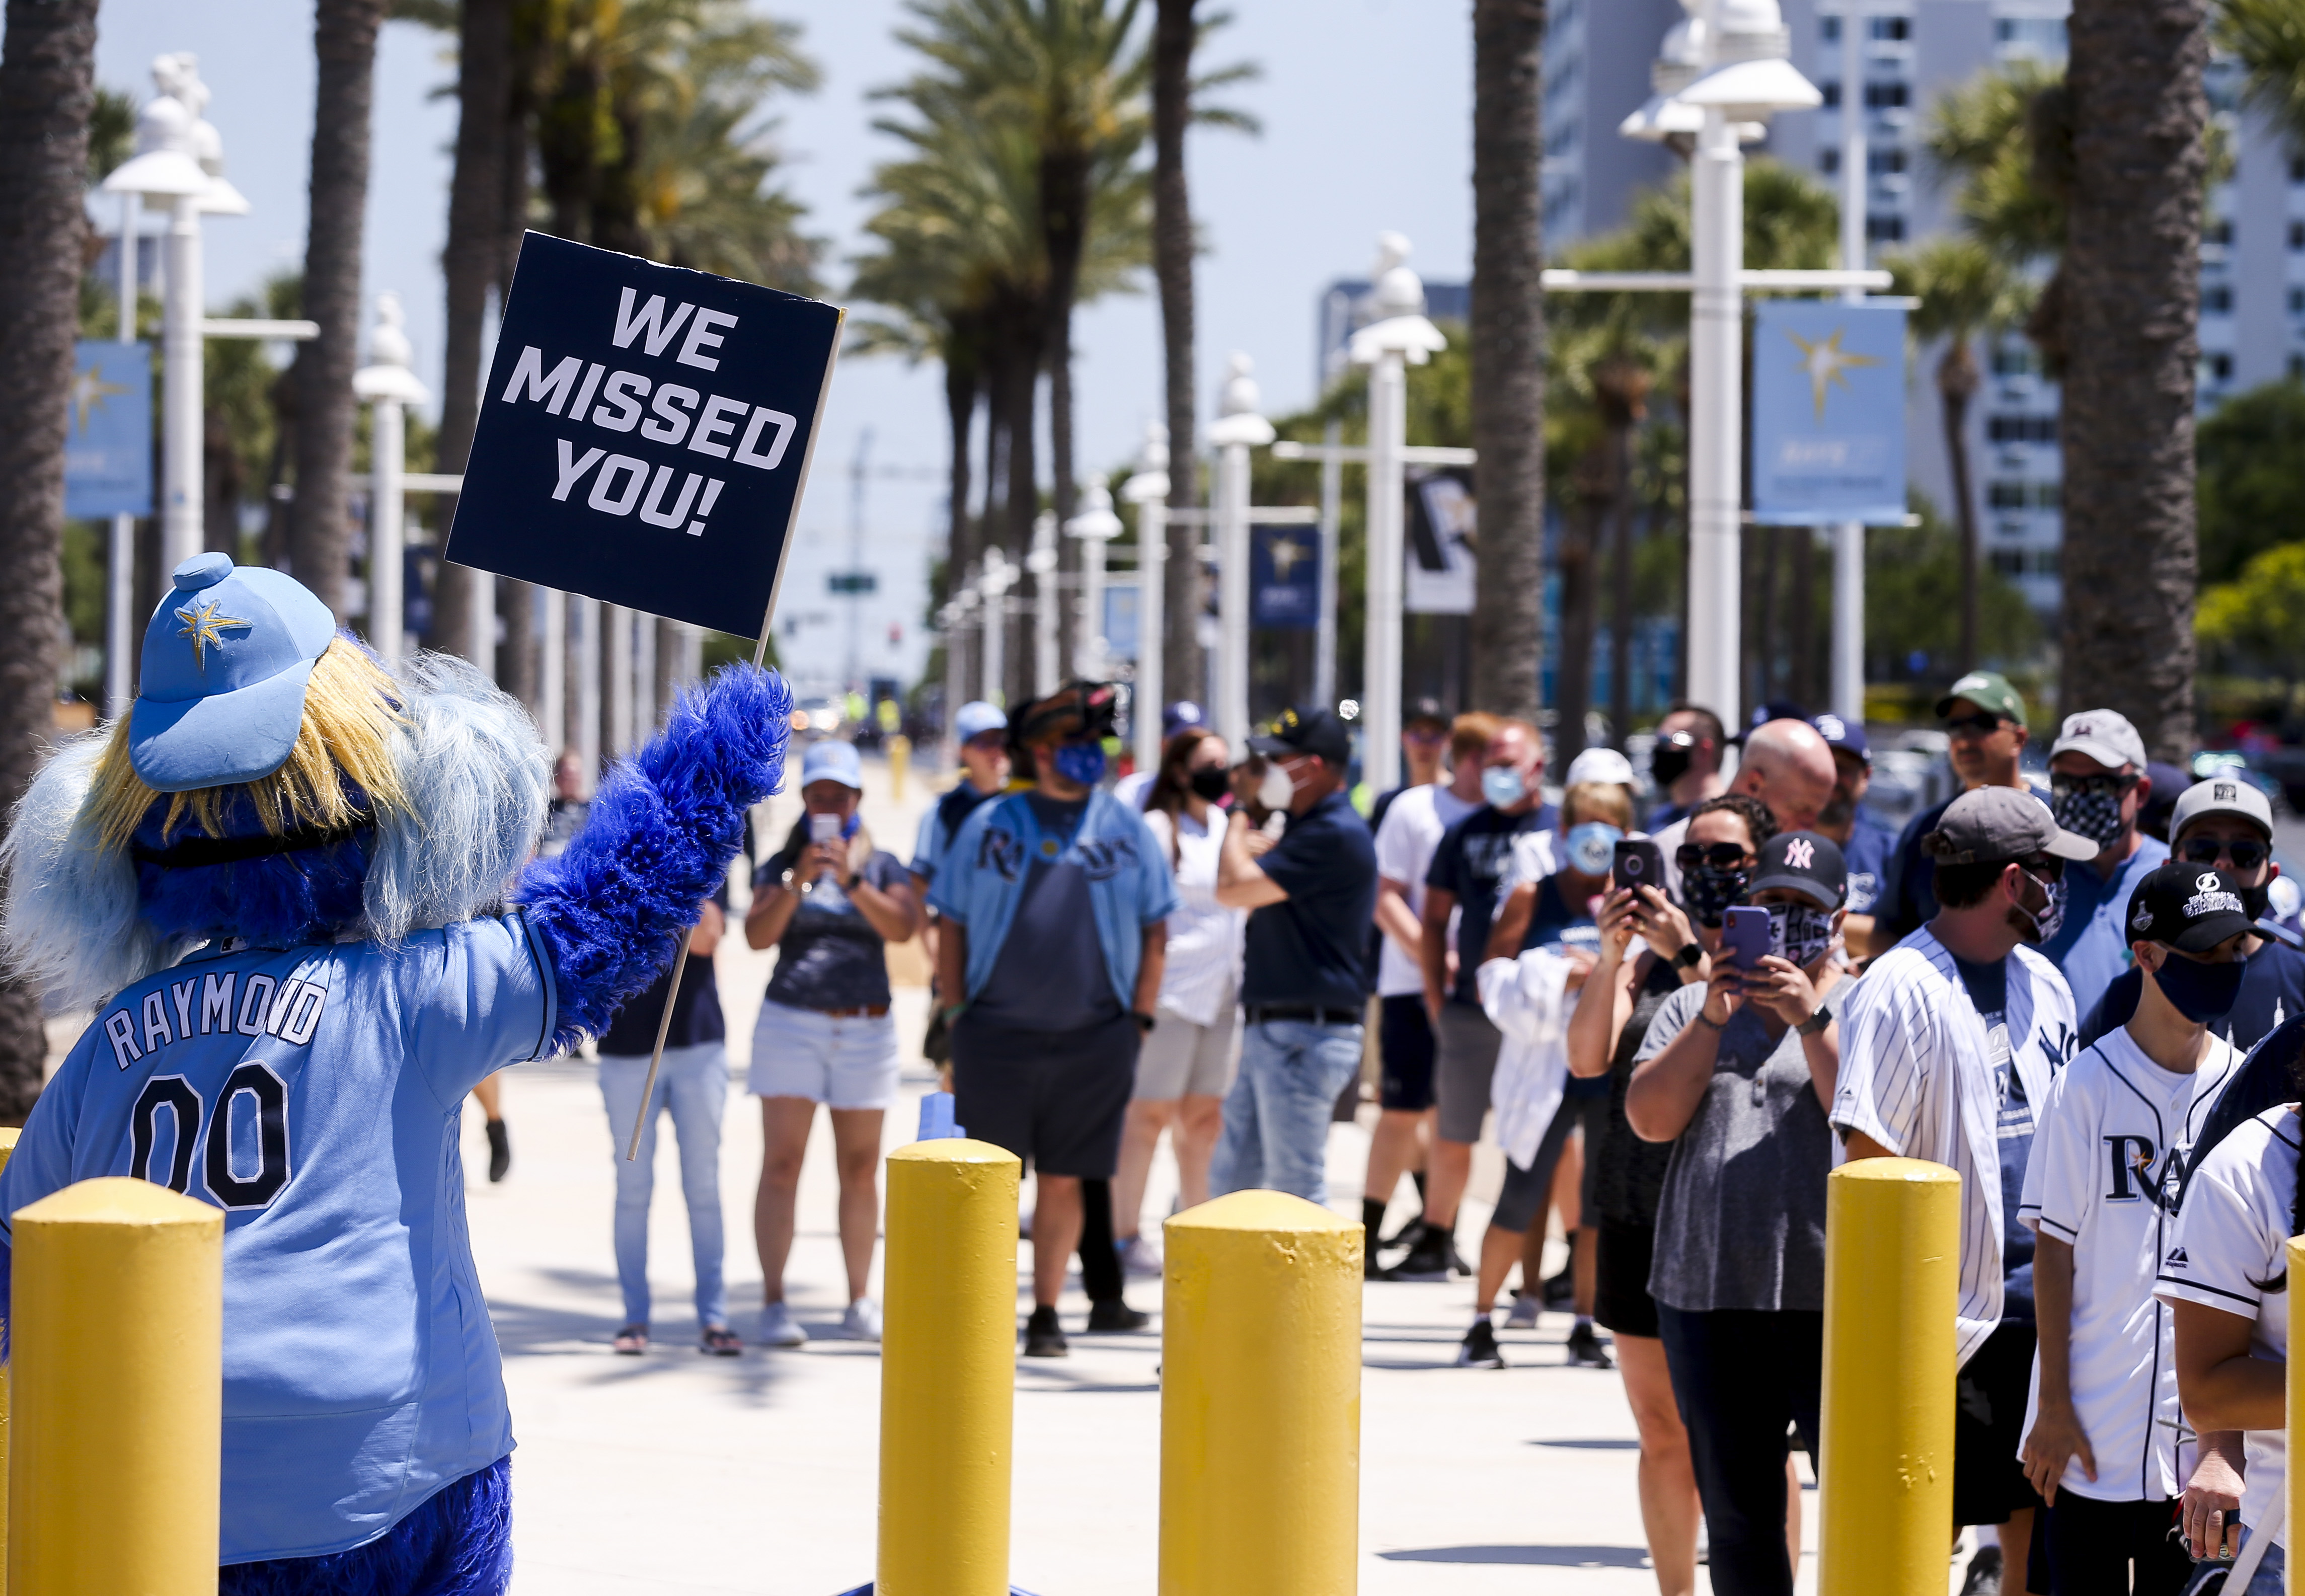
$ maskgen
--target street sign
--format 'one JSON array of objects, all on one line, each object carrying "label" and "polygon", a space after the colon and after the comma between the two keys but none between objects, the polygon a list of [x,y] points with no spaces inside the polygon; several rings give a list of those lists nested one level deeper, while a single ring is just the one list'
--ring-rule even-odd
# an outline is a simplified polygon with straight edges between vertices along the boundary
[{"label": "street sign", "polygon": [[1905,313],[1903,309],[1815,301],[1765,301],[1756,305],[1753,348],[1753,515],[1762,524],[1814,525],[1851,522],[1901,525],[1907,513],[1905,460]]},{"label": "street sign", "polygon": [[83,340],[76,344],[76,369],[69,405],[65,454],[65,515],[74,519],[99,519],[119,514],[147,517],[152,514],[151,352],[148,344]]},{"label": "street sign", "polygon": [[1467,471],[1442,469],[1408,485],[1409,511],[1405,551],[1404,614],[1470,615],[1474,609],[1476,569],[1476,505]]},{"label": "street sign", "polygon": [[523,239],[445,555],[464,565],[742,636],[764,636],[813,447],[845,312],[831,304],[529,232]]},{"label": "street sign", "polygon": [[1319,611],[1320,528],[1297,525],[1259,525],[1252,528],[1250,570],[1250,621],[1254,627],[1271,630],[1310,630],[1317,626]]}]

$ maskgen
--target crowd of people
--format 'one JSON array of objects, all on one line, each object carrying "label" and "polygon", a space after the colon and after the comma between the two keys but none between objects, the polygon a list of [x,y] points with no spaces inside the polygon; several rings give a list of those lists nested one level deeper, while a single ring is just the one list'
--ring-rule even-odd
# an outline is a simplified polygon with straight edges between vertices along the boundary
[{"label": "crowd of people", "polygon": [[[1142,1327],[1125,1286],[1161,1269],[1144,1210],[1157,1148],[1170,1139],[1182,1206],[1250,1186],[1327,1201],[1331,1125],[1375,1098],[1361,1208],[1372,1278],[1472,1282],[1459,1365],[1502,1368],[1497,1329],[1566,1311],[1569,1363],[1618,1371],[1639,1434],[1639,1506],[1660,1591],[1693,1592],[1701,1541],[1722,1596],[1790,1592],[1799,1558],[1799,1472],[1818,1444],[1828,1176],[1843,1160],[1894,1155],[1946,1164],[1962,1176],[1953,1524],[1981,1528],[1965,1592],[2180,1592],[2199,1559],[2228,1565],[2235,1594],[2280,1589],[2284,1241],[2301,1227],[2293,1069],[2305,1048],[2305,942],[2281,915],[2269,800],[2233,771],[2201,780],[2149,760],[2136,728],[2107,709],[2065,716],[2039,785],[2020,767],[2032,728],[2015,687],[1978,671],[1935,705],[1959,792],[1893,829],[1867,806],[1873,756],[1862,726],[1769,704],[1738,734],[1705,707],[1676,704],[1657,726],[1646,814],[1622,753],[1586,750],[1547,797],[1544,740],[1526,720],[1414,704],[1401,734],[1408,782],[1355,807],[1348,728],[1325,709],[1290,709],[1238,751],[1176,704],[1157,768],[1109,781],[1116,692],[1080,683],[1008,715],[980,701],[956,714],[962,778],[931,808],[904,864],[860,826],[855,750],[820,741],[803,762],[800,820],[753,873],[746,942],[781,950],[753,1042],[765,1150],[755,1217],[771,1346],[807,1339],[782,1303],[796,1180],[817,1105],[830,1110],[852,1337],[878,1338],[870,1277],[882,1116],[898,1091],[886,945],[923,937],[936,989],[925,1053],[948,1069],[959,1125],[1019,1156],[1034,1175],[1027,1356],[1066,1356],[1059,1295],[1077,1255],[1092,1333]],[[723,896],[697,925],[638,1166],[619,1165],[616,1237],[629,1353],[647,1346],[647,1153],[661,1110],[679,1134],[705,1350],[731,1354],[715,1177],[727,1071],[708,962],[726,921]],[[665,999],[661,982],[602,1039],[601,1087],[621,1154]],[[1503,1183],[1478,1239],[1459,1235],[1476,1145],[1503,1150]],[[1556,1215],[1569,1261],[1550,1278],[1541,1264]]]}]

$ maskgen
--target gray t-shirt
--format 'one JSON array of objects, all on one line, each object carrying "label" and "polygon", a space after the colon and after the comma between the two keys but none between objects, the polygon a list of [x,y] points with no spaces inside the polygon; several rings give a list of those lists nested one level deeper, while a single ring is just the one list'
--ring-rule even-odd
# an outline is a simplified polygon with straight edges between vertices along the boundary
[{"label": "gray t-shirt", "polygon": [[[1813,1086],[1799,1036],[1789,1027],[1773,1042],[1773,1015],[1748,1003],[1731,1016],[1721,1037],[1713,1078],[1698,1108],[1673,1147],[1659,1205],[1649,1291],[1658,1303],[1683,1311],[1823,1311],[1826,1184],[1831,1167],[1832,1132]],[[1636,1065],[1659,1054],[1690,1023],[1708,995],[1705,984],[1690,984],[1666,997],[1636,1056]],[[1834,1009],[1845,989],[1838,984],[1819,1006]]]}]

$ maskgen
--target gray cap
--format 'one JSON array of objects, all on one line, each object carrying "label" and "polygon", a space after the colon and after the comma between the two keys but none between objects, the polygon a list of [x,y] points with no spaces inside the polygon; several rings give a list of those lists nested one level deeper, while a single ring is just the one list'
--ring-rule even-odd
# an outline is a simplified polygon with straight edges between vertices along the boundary
[{"label": "gray cap", "polygon": [[1944,811],[1937,828],[1921,839],[1924,851],[1938,864],[2006,862],[2043,853],[2070,861],[2093,860],[2100,851],[2097,844],[2057,827],[2047,806],[2029,790],[1987,785],[1961,794]]},{"label": "gray cap", "polygon": [[2128,718],[2109,708],[2080,711],[2065,717],[2050,757],[2068,751],[2079,752],[2115,771],[2127,764],[2141,773],[2148,761],[2141,736]]},{"label": "gray cap", "polygon": [[2233,814],[2251,822],[2269,842],[2274,832],[2269,798],[2253,784],[2236,776],[2221,776],[2194,783],[2179,796],[2172,814],[2169,836],[2174,842],[2191,823],[2212,814]]}]

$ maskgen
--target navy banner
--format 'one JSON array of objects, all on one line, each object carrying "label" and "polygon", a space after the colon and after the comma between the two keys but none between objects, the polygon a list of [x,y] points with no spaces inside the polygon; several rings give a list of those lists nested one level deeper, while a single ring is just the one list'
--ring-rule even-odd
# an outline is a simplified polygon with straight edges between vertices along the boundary
[{"label": "navy banner", "polygon": [[1259,629],[1288,630],[1317,628],[1319,601],[1320,528],[1297,525],[1253,526],[1250,571],[1252,625]]}]

